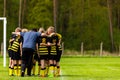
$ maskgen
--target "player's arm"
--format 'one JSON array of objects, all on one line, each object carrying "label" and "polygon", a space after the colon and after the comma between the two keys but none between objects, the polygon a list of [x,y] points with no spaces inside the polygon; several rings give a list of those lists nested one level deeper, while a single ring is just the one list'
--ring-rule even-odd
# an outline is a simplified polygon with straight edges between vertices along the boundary
[{"label": "player's arm", "polygon": [[58,33],[55,34],[57,35],[59,40],[57,44],[59,46],[60,46],[62,39],[62,35]]},{"label": "player's arm", "polygon": [[16,39],[13,38],[9,40],[9,44],[10,43]]},{"label": "player's arm", "polygon": [[20,44],[20,54],[22,57],[22,41]]},{"label": "player's arm", "polygon": [[24,37],[20,36],[20,54],[22,57],[22,48],[23,42],[23,38]]},{"label": "player's arm", "polygon": [[38,43],[36,43],[36,52],[38,55],[39,56],[40,56],[38,50]]},{"label": "player's arm", "polygon": [[12,32],[12,34],[21,35],[20,32]]},{"label": "player's arm", "polygon": [[48,44],[44,43],[40,43],[40,46],[48,46]]}]

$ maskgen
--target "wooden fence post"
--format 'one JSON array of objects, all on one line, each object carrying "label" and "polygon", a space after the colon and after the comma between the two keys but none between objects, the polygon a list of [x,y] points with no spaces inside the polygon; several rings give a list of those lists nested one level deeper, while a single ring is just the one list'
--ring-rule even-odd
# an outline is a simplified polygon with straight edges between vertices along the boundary
[{"label": "wooden fence post", "polygon": [[82,41],[81,46],[81,55],[84,55],[84,45]]},{"label": "wooden fence post", "polygon": [[1,55],[3,55],[3,41],[1,44]]},{"label": "wooden fence post", "polygon": [[100,56],[104,55],[103,54],[103,42],[101,42],[100,45]]},{"label": "wooden fence post", "polygon": [[118,56],[120,56],[120,44],[119,47],[119,51]]}]

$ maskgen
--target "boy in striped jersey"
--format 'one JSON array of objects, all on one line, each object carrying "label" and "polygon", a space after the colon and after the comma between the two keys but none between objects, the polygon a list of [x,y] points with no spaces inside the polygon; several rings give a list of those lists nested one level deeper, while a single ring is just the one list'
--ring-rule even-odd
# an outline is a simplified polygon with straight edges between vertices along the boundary
[{"label": "boy in striped jersey", "polygon": [[[13,43],[11,49],[13,54],[12,57],[14,65],[14,73],[16,76],[20,76],[21,72],[21,54],[22,56],[21,52],[22,46],[21,48],[22,41],[22,37],[20,35],[16,35],[16,38]],[[21,29],[20,28],[16,28],[15,31],[16,32],[21,32]]]}]

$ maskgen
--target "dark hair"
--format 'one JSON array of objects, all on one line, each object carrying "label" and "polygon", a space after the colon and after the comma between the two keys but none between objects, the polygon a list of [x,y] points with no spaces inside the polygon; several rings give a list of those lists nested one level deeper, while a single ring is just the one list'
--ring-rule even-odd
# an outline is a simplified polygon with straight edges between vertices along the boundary
[{"label": "dark hair", "polygon": [[32,31],[37,32],[37,29],[35,28],[33,28]]}]

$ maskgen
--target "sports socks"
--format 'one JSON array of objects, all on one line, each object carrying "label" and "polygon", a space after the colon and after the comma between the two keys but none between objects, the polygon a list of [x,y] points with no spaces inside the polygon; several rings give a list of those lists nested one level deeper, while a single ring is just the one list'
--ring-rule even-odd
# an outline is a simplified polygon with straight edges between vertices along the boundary
[{"label": "sports socks", "polygon": [[17,71],[18,70],[17,76],[20,76],[21,74],[21,64],[19,64],[18,67]]},{"label": "sports socks", "polygon": [[40,75],[41,65],[42,64],[38,64],[38,75]]},{"label": "sports socks", "polygon": [[54,65],[52,64],[50,64],[48,73],[49,77],[54,77]]},{"label": "sports socks", "polygon": [[31,75],[35,75],[35,65],[34,63],[32,68],[33,74]]},{"label": "sports socks", "polygon": [[17,76],[18,74],[18,69],[17,64],[14,64],[14,75]]}]

